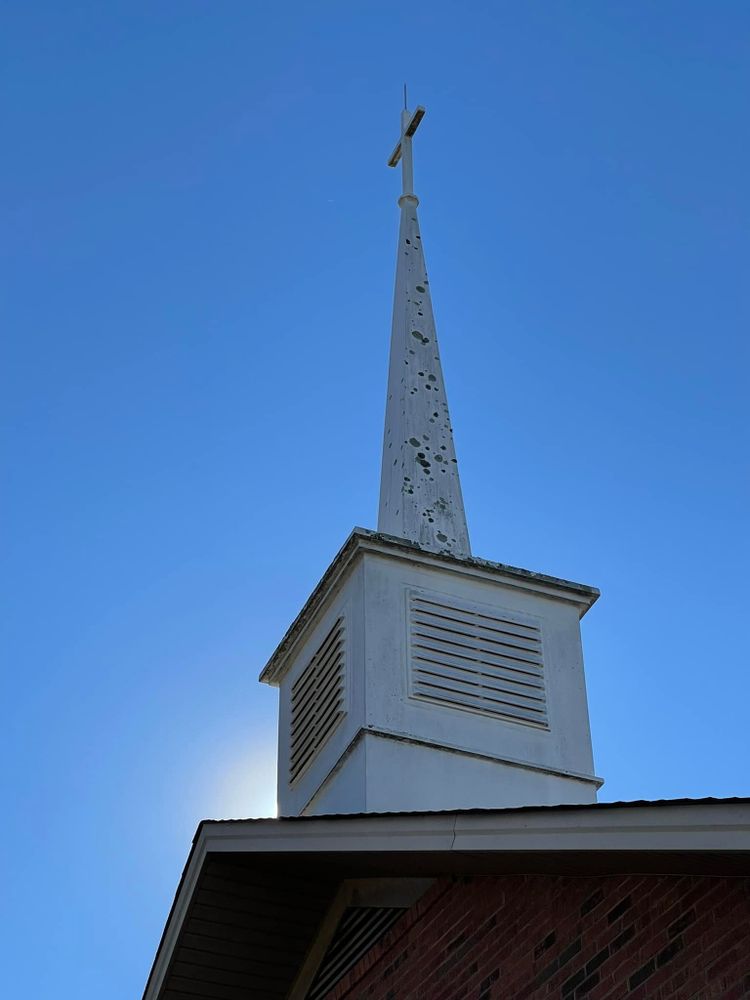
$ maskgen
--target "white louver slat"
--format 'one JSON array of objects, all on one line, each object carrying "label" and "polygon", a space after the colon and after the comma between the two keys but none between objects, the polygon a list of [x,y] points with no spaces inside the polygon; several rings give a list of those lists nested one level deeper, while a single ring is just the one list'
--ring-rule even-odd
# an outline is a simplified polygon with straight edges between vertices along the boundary
[{"label": "white louver slat", "polygon": [[310,662],[293,685],[291,696],[290,781],[294,781],[310,763],[319,749],[331,734],[344,714],[344,618],[338,618]]},{"label": "white louver slat", "polygon": [[412,694],[419,698],[455,707],[500,717],[517,723],[548,729],[548,722],[540,627],[529,620],[522,621],[503,612],[447,600],[437,596],[414,592],[410,596],[410,647]]}]

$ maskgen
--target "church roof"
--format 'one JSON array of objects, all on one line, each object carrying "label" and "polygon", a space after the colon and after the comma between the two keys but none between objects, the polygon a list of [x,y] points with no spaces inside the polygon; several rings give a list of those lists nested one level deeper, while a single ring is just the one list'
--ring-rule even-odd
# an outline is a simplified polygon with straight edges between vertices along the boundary
[{"label": "church roof", "polygon": [[144,993],[144,1000],[178,1000],[191,994],[226,1000],[248,996],[287,997],[340,887],[346,880],[407,879],[442,876],[525,874],[576,875],[631,873],[742,875],[750,874],[750,798],[705,798],[435,812],[349,815],[202,822],[198,829]]},{"label": "church roof", "polygon": [[687,797],[653,800],[628,800],[601,802],[542,805],[528,805],[504,808],[473,807],[473,808],[437,810],[420,810],[376,813],[370,812],[320,815],[313,817],[306,815],[296,815],[277,817],[254,817],[231,819],[206,819],[201,822],[196,832],[197,837],[203,824],[260,824],[306,822],[313,818],[324,819],[352,818],[397,816],[486,815],[519,813],[543,811],[547,812],[562,811],[570,812],[578,810],[591,811],[616,809],[653,808],[683,806],[698,806],[716,804],[732,805],[737,804],[750,805],[750,797],[718,797],[709,796],[705,797]]}]

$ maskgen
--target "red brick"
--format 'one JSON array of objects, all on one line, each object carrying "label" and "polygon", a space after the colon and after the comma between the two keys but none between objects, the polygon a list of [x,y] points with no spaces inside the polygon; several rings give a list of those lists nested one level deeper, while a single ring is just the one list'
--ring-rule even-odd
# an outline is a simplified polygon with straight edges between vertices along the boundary
[{"label": "red brick", "polygon": [[[586,983],[586,1000],[619,1000],[623,997],[678,1000],[715,997],[738,998],[747,995],[749,983],[746,957],[750,949],[750,879],[638,875],[603,877],[518,876],[440,880],[331,991],[328,1000],[402,1000],[496,1000],[507,997],[529,1000],[560,996],[565,983],[573,984],[564,1000],[576,1000],[577,988]],[[629,994],[629,979],[643,969],[650,970],[653,959],[653,971]],[[608,916],[629,897],[631,903],[609,922]],[[582,904],[601,893],[601,900],[581,913]],[[615,953],[607,951],[618,937],[623,944]],[[695,919],[682,919],[693,910]]]}]

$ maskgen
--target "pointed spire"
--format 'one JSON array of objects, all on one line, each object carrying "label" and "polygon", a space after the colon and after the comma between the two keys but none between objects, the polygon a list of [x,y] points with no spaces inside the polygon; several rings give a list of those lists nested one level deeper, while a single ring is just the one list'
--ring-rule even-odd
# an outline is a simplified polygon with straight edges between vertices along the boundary
[{"label": "pointed spire", "polygon": [[415,541],[428,550],[470,556],[470,547],[451,426],[417,214],[418,198],[413,194],[412,138],[426,110],[419,106],[413,114],[406,110],[401,113],[401,137],[390,159],[389,167],[402,163],[403,192],[398,202],[401,210],[392,329],[378,527],[378,531]]}]

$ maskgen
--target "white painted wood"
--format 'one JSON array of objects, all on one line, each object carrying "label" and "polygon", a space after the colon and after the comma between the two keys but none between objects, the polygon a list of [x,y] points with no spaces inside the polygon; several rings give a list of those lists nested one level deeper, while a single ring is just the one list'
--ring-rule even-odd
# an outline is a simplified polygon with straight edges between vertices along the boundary
[{"label": "white painted wood", "polygon": [[638,805],[619,804],[565,809],[490,810],[476,813],[452,812],[388,816],[314,817],[293,824],[282,820],[207,822],[202,825],[197,847],[210,852],[375,852],[499,852],[666,851],[715,851],[729,857],[733,852],[750,853],[750,802],[714,801],[668,801]]},{"label": "white painted wood", "polygon": [[403,173],[403,192],[399,202],[401,213],[397,258],[378,525],[381,532],[415,541],[428,550],[469,556],[470,546],[452,431],[417,212],[418,200],[413,192],[411,138],[425,110],[418,108],[414,114],[402,112],[402,136],[389,162],[393,166],[401,160]]},{"label": "white painted wood", "polygon": [[[470,559],[445,558],[380,536],[362,536],[359,558],[352,561],[317,605],[305,615],[305,626],[274,673],[280,692],[278,793],[281,815],[488,807],[594,802],[601,780],[594,774],[580,636],[581,607],[571,584],[547,580],[540,593],[533,578],[483,570]],[[508,655],[502,657],[483,648],[476,654],[489,683],[509,691],[508,708],[502,712],[480,698],[458,697],[441,702],[425,696],[419,648],[414,645],[413,616],[425,618],[413,609],[420,606],[455,609],[449,613],[471,622],[483,644],[501,628]],[[304,772],[290,781],[290,724],[293,687],[339,616],[346,620],[346,714]],[[464,666],[466,676],[471,646],[460,646],[464,658],[443,656]],[[476,622],[492,623],[493,628],[477,627]]]},{"label": "white painted wood", "polygon": [[[388,165],[402,164],[401,211],[377,536],[353,533],[260,678],[280,686],[278,795],[282,815],[529,805],[594,802],[601,781],[594,773],[578,620],[598,596],[596,590],[472,559],[413,187],[412,140],[425,112],[402,112],[400,138]],[[338,617],[343,621],[346,644],[342,699],[335,702],[336,727],[325,730],[325,741],[291,735],[295,709],[304,723],[315,706],[303,674]]]}]

